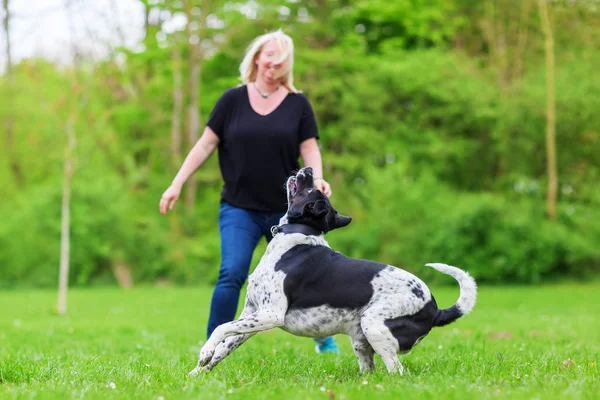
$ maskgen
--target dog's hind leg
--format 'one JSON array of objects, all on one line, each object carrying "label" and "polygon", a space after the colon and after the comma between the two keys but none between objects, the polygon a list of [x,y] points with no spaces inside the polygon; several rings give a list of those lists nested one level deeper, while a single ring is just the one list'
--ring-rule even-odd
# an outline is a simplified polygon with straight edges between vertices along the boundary
[{"label": "dog's hind leg", "polygon": [[374,356],[374,350],[369,342],[365,336],[360,326],[357,326],[354,330],[350,332],[350,337],[352,345],[354,352],[357,357],[361,373],[365,373],[373,371],[375,369]]},{"label": "dog's hind leg", "polygon": [[361,327],[368,341],[374,350],[382,359],[387,368],[389,373],[398,373],[403,374],[404,368],[400,362],[397,355],[399,348],[398,342],[384,323],[380,316],[370,313],[365,313],[361,320]]}]

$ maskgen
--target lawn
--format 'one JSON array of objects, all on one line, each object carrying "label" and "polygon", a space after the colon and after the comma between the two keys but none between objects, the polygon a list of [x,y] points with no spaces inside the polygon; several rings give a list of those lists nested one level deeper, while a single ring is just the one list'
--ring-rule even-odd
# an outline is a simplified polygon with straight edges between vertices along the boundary
[{"label": "lawn", "polygon": [[[315,354],[313,340],[293,336],[277,330],[262,333],[251,339],[209,374],[191,378],[186,375],[194,366],[204,335],[211,289],[207,287],[181,288],[168,287],[125,290],[114,288],[75,289],[69,293],[69,315],[60,318],[53,311],[56,297],[53,291],[6,291],[0,294],[0,399],[130,398],[143,399],[217,398],[230,399],[372,399],[467,399],[471,398],[550,399],[600,399],[600,285],[569,285],[530,287],[482,287],[473,313],[449,326],[436,329],[409,354],[400,358],[409,373],[389,376],[378,358],[376,373],[361,376],[347,337],[340,335],[336,337],[343,354],[338,356]],[[457,287],[431,288],[440,305],[446,307],[454,303],[459,294]]]}]

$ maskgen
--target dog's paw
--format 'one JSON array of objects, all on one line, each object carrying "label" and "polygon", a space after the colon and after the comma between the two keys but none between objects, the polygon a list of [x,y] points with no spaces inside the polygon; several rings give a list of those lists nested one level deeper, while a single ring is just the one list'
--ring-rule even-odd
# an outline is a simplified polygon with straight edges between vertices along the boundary
[{"label": "dog's paw", "polygon": [[188,373],[188,377],[194,377],[200,374],[208,373],[211,370],[208,365],[206,365],[202,367],[199,364],[198,366],[194,368],[191,372]]},{"label": "dog's paw", "polygon": [[198,364],[199,367],[202,367],[208,364],[212,358],[212,357],[214,353],[214,349],[210,348],[206,348],[206,346],[204,346],[201,350],[200,352]]}]

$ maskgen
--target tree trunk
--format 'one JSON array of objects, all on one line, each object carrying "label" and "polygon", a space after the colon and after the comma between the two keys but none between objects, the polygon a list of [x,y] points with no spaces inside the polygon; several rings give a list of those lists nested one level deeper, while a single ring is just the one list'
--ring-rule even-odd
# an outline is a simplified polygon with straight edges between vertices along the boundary
[{"label": "tree trunk", "polygon": [[111,268],[114,276],[118,283],[120,288],[133,288],[133,279],[132,275],[131,268],[127,262],[117,259],[112,261]]},{"label": "tree trunk", "polygon": [[528,34],[529,30],[529,21],[531,6],[530,0],[523,0],[521,6],[521,12],[519,21],[517,43],[514,56],[514,60],[513,71],[511,77],[513,79],[520,79],[524,72],[524,63],[525,51],[527,47]]},{"label": "tree trunk", "polygon": [[6,63],[8,77],[11,77],[12,65],[11,54],[10,31],[10,17],[9,0],[3,0],[4,15],[4,19],[3,24],[5,33],[7,64]]},{"label": "tree trunk", "polygon": [[496,72],[498,85],[503,92],[506,87],[506,75],[507,68],[506,41],[504,21],[498,9],[496,2],[492,0],[488,0],[484,2],[484,16],[480,22],[483,37],[490,49],[490,64],[496,68]]},{"label": "tree trunk", "polygon": [[[200,115],[198,103],[198,95],[199,85],[198,78],[200,71],[200,64],[192,62],[190,68],[190,93],[191,91],[190,101],[187,112],[187,137],[190,150],[197,141],[199,137],[200,123]],[[186,191],[185,202],[186,209],[189,213],[191,211],[195,202],[197,187],[197,179],[193,174],[188,181],[188,186]]]},{"label": "tree trunk", "polygon": [[546,0],[538,0],[539,9],[542,27],[545,39],[546,80],[546,90],[547,94],[546,111],[546,139],[547,161],[548,186],[547,201],[547,212],[550,219],[555,221],[556,217],[556,211],[558,180],[557,175],[555,134],[556,126],[555,82],[554,43],[552,29]]},{"label": "tree trunk", "polygon": [[[188,20],[186,30],[188,38],[189,48],[189,81],[190,99],[187,111],[187,135],[189,150],[193,147],[199,138],[200,124],[199,98],[200,84],[200,78],[203,56],[202,58],[201,45],[204,30],[206,29],[206,17],[209,13],[209,1],[204,1],[201,10],[201,16],[198,29],[193,28],[193,23],[199,19],[194,16],[191,3],[189,0],[185,2],[185,10]],[[188,184],[185,199],[185,207],[188,214],[192,209],[196,198],[197,184],[197,180],[193,174],[188,180]]]},{"label": "tree trunk", "polygon": [[[18,186],[21,186],[24,178],[22,169],[15,153],[14,136],[14,118],[11,110],[6,114],[8,114],[4,122],[6,135],[5,138],[6,151],[11,171],[14,179]],[[8,96],[12,98],[14,91],[14,79],[12,67],[12,55],[10,37],[10,15],[9,0],[3,0],[4,16],[3,24],[5,35],[6,63],[6,73],[8,84]]]},{"label": "tree trunk", "polygon": [[494,13],[495,25],[496,42],[498,73],[498,82],[501,89],[506,89],[508,82],[508,55],[507,57],[508,48],[506,28],[506,22],[500,8],[496,6]]},{"label": "tree trunk", "polygon": [[175,171],[181,166],[182,160],[182,143],[181,120],[182,116],[184,95],[183,96],[181,62],[181,53],[178,40],[175,42],[173,50],[173,105],[171,131],[171,159],[173,167]]},{"label": "tree trunk", "polygon": [[71,184],[73,172],[73,160],[75,145],[75,134],[74,129],[75,117],[73,114],[66,123],[65,130],[67,137],[67,144],[64,157],[63,182],[63,190],[61,220],[61,242],[60,265],[59,279],[58,302],[57,310],[60,315],[64,315],[67,311],[67,297],[69,266],[70,242],[70,210]]},{"label": "tree trunk", "polygon": [[150,24],[150,20],[149,20],[151,8],[148,3],[144,3],[144,37],[142,40],[145,44],[145,41],[149,34]]},{"label": "tree trunk", "polygon": [[60,260],[59,279],[57,311],[59,315],[64,315],[67,311],[67,299],[70,253],[70,213],[72,180],[74,168],[74,162],[76,142],[75,125],[79,113],[86,101],[85,97],[80,91],[78,72],[78,63],[80,59],[74,42],[75,32],[73,22],[74,17],[69,7],[70,0],[66,0],[65,4],[67,11],[67,17],[71,43],[71,49],[73,56],[73,69],[70,87],[71,89],[70,98],[76,98],[77,102],[72,105],[71,111],[65,125],[65,131],[67,138],[64,155],[63,178],[63,191],[61,213],[61,237]]}]

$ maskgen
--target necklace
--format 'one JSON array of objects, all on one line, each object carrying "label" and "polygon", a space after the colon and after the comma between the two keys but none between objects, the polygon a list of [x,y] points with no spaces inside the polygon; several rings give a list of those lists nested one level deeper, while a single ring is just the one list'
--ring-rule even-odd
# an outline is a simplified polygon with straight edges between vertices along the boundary
[{"label": "necklace", "polygon": [[256,83],[257,82],[253,82],[253,85],[258,93],[265,99],[266,99],[271,95],[276,92],[279,88],[279,86],[275,89],[269,93],[263,93],[258,87]]}]

